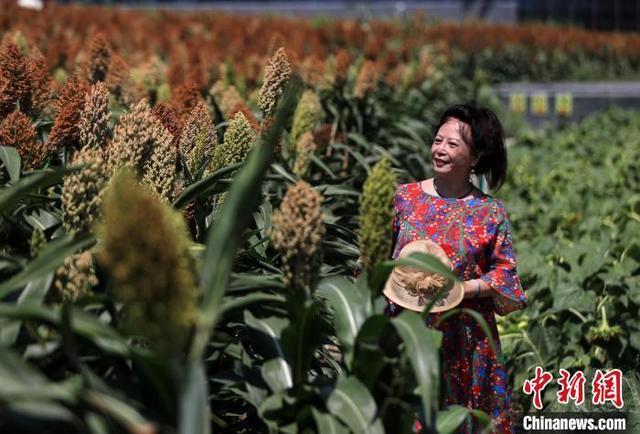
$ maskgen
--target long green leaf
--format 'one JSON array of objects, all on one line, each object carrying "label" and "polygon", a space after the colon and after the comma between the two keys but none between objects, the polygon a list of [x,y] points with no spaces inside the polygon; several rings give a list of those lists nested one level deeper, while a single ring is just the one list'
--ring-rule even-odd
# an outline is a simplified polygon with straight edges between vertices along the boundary
[{"label": "long green leaf", "polygon": [[358,291],[355,285],[343,277],[332,277],[323,279],[319,282],[316,294],[326,299],[332,308],[334,313],[334,320],[336,335],[341,345],[347,366],[350,366],[353,356],[354,343],[361,326],[367,318],[368,298],[363,300]]},{"label": "long green leaf", "polygon": [[109,416],[120,423],[129,432],[138,432],[142,433],[151,432],[154,428],[153,424],[148,421],[133,407],[127,403],[111,395],[101,392],[90,390],[85,394],[84,398],[92,407]]},{"label": "long green leaf", "polygon": [[310,161],[320,168],[331,178],[336,178],[336,176],[333,172],[319,157],[314,154],[310,154]]},{"label": "long green leaf", "polygon": [[318,324],[320,320],[319,302],[313,301],[304,303],[302,306],[298,306],[298,310],[292,322],[283,330],[281,340],[286,352],[287,358],[292,366],[293,378],[294,383],[302,382],[306,377],[309,366],[312,359],[314,350],[318,346],[320,339],[320,334]]},{"label": "long green leaf", "polygon": [[215,185],[225,179],[225,176],[229,175],[235,170],[241,167],[243,163],[239,163],[227,166],[216,171],[204,178],[188,186],[173,203],[173,206],[178,209],[182,208],[195,199],[210,194]]},{"label": "long green leaf", "polygon": [[368,389],[355,377],[340,376],[333,390],[327,400],[327,407],[333,415],[347,425],[353,433],[371,433],[379,431],[379,426],[375,420],[377,409],[376,403]]},{"label": "long green leaf", "polygon": [[364,149],[368,149],[370,148],[370,144],[365,137],[361,134],[357,132],[349,132],[347,136],[348,138]]},{"label": "long green leaf", "polygon": [[321,412],[315,408],[311,409],[314,420],[315,420],[316,424],[317,432],[324,434],[347,434],[348,432],[345,426],[336,420],[332,415],[325,413]]},{"label": "long green leaf", "polygon": [[219,318],[222,300],[239,242],[253,212],[260,203],[261,182],[274,156],[274,149],[287,121],[293,112],[300,85],[299,80],[291,80],[279,102],[274,122],[261,143],[256,144],[245,165],[237,175],[221,210],[208,236],[200,280],[203,297],[201,316],[196,332],[190,354],[193,360],[201,358],[213,327]]},{"label": "long green leaf", "polygon": [[262,340],[266,345],[263,345],[263,348],[267,347],[262,356],[266,359],[274,357],[286,358],[285,352],[280,341],[283,330],[290,324],[288,319],[279,317],[257,318],[248,310],[245,310],[244,315],[245,322],[248,326],[262,334],[266,338]]},{"label": "long green leaf", "polygon": [[361,193],[354,189],[345,185],[320,185],[315,188],[320,192],[326,197],[333,196],[348,196],[359,197]]},{"label": "long green leaf", "polygon": [[296,180],[294,176],[288,172],[286,170],[282,165],[275,163],[271,165],[271,168],[284,179],[293,184],[297,181]]},{"label": "long green leaf", "polygon": [[49,187],[60,183],[64,176],[79,169],[77,168],[68,168],[58,169],[51,171],[39,171],[33,174],[20,179],[9,187],[0,192],[0,214],[9,214],[22,198],[40,189]]},{"label": "long green leaf", "polygon": [[[17,305],[25,305],[29,304],[40,305],[42,302],[52,283],[54,276],[53,272],[38,279],[31,280],[27,285],[18,298]],[[0,319],[0,344],[7,346],[13,345],[18,335],[20,329],[21,321],[8,319]]]},{"label": "long green leaf", "polygon": [[285,391],[293,386],[290,369],[286,361],[281,358],[276,358],[265,362],[261,368],[261,373],[264,380],[274,393]]},{"label": "long green leaf", "polygon": [[253,316],[250,311],[246,310],[244,314],[246,324],[257,332],[252,334],[254,338],[252,341],[253,350],[258,352],[266,361],[261,368],[261,373],[264,380],[274,393],[281,392],[293,386],[293,376],[291,367],[281,341],[282,332],[287,327],[288,323],[287,319],[275,317],[260,319]]},{"label": "long green leaf", "polygon": [[94,242],[94,237],[88,233],[74,238],[71,234],[53,241],[45,246],[36,258],[26,264],[24,268],[19,272],[0,285],[0,299],[4,298],[7,294],[22,287],[32,280],[40,278],[55,270],[63,263],[65,258],[73,253],[89,246]]},{"label": "long green leaf", "polygon": [[[73,422],[75,417],[71,410],[63,405],[53,401],[42,402],[33,400],[20,400],[16,401],[13,401],[6,406],[13,412],[21,416],[24,416],[38,420],[42,423],[46,423],[50,421],[56,421]],[[11,426],[11,422],[3,424],[3,428],[7,428]]]},{"label": "long green leaf", "polygon": [[439,386],[439,376],[440,371],[438,350],[440,346],[441,333],[436,331],[428,329],[419,315],[414,312],[404,311],[391,321],[404,343],[418,384],[418,388],[422,402],[422,409],[424,420],[428,426],[432,426],[433,420],[432,412],[434,411],[437,401]]},{"label": "long green leaf", "polygon": [[240,273],[236,274],[232,272],[228,288],[229,291],[250,289],[270,288],[277,289],[283,287],[282,280],[278,275],[272,274],[272,275]]},{"label": "long green leaf", "polygon": [[379,376],[386,364],[384,353],[380,342],[383,331],[389,324],[390,318],[382,314],[377,314],[369,317],[362,325],[359,333],[356,339],[354,355],[351,367],[352,373],[356,376],[369,388],[373,388],[377,381]]},{"label": "long green leaf", "polygon": [[435,256],[431,254],[419,253],[412,253],[411,255],[405,258],[398,259],[395,261],[396,265],[413,267],[428,271],[439,273],[452,280],[457,281],[460,279],[456,275]]},{"label": "long green leaf", "polygon": [[229,300],[225,300],[222,309],[222,314],[233,310],[244,308],[251,305],[257,305],[268,302],[284,303],[286,300],[282,295],[261,293],[255,293],[242,297],[230,297]]},{"label": "long green leaf", "polygon": [[437,416],[436,427],[438,434],[452,434],[461,424],[471,412],[471,410],[465,407],[457,405],[453,405],[448,407],[446,410],[438,412]]},{"label": "long green leaf", "polygon": [[60,216],[41,208],[40,208],[29,214],[25,215],[25,220],[33,227],[44,231],[56,225],[60,224],[61,220]]},{"label": "long green leaf", "polygon": [[0,146],[0,158],[5,166],[9,174],[11,182],[15,182],[19,179],[20,171],[20,166],[21,160],[16,148],[8,146]]},{"label": "long green leaf", "polygon": [[209,420],[208,387],[208,382],[205,373],[204,363],[200,361],[190,361],[186,368],[185,382],[182,386],[180,395],[179,430],[180,434],[188,434],[197,433],[208,434],[212,431]]},{"label": "long green leaf", "polygon": [[382,289],[394,266],[406,266],[422,270],[441,274],[455,282],[460,279],[434,255],[421,253],[412,253],[410,256],[393,260],[389,260],[375,265],[371,271],[369,278],[369,285],[376,294]]},{"label": "long green leaf", "polygon": [[[101,322],[96,318],[88,313],[80,309],[72,308],[71,323],[71,331],[91,341],[99,347],[106,351],[125,356],[130,354],[129,346],[125,339],[121,336],[111,327]],[[58,328],[62,327],[61,312],[47,307],[30,304],[17,305],[12,303],[0,303],[0,318],[4,318],[42,322]]]},{"label": "long green leaf", "polygon": [[333,145],[336,150],[341,150],[346,149],[362,167],[366,170],[367,174],[371,171],[371,166],[367,162],[365,158],[362,154],[351,147],[346,145],[337,143]]},{"label": "long green leaf", "polygon": [[491,417],[486,413],[480,410],[469,409],[469,408],[457,405],[452,405],[437,413],[436,430],[439,434],[450,434],[456,432],[467,417],[474,416],[481,427],[486,428],[491,424]]},{"label": "long green leaf", "polygon": [[17,355],[8,349],[4,348],[0,353],[0,401],[7,403],[23,400],[27,401],[31,400],[43,402],[51,401],[57,401],[69,403],[75,402],[80,390],[81,383],[77,377],[60,383],[52,383],[45,376],[25,362]]}]

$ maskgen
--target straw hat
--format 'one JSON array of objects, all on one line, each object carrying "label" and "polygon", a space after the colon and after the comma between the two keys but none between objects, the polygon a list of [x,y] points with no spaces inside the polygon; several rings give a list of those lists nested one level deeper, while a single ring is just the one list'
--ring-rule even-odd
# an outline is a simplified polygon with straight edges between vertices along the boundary
[{"label": "straw hat", "polygon": [[[462,282],[454,282],[439,274],[405,266],[396,266],[392,271],[385,285],[383,292],[391,301],[405,308],[415,311],[421,312],[430,304],[440,290],[444,291],[441,297],[434,305],[430,312],[440,312],[448,310],[456,306],[462,301],[464,294]],[[451,269],[451,264],[448,257],[442,248],[435,242],[428,240],[417,240],[407,244],[401,249],[398,258],[404,258],[413,253],[428,253],[437,257],[442,263]]]}]

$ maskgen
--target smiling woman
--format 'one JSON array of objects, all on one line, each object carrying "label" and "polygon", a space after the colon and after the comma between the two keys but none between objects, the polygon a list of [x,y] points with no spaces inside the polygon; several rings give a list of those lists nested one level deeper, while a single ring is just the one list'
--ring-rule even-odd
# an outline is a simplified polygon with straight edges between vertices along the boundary
[{"label": "smiling woman", "polygon": [[[424,239],[437,243],[447,255],[453,271],[463,283],[464,298],[457,307],[475,311],[481,315],[488,326],[492,336],[488,337],[472,316],[464,311],[442,319],[442,313],[433,313],[428,316],[427,325],[443,331],[442,356],[442,406],[455,404],[484,411],[492,418],[494,432],[504,433],[514,431],[509,413],[511,399],[495,321],[495,313],[502,315],[526,307],[526,298],[517,273],[509,223],[502,202],[479,190],[470,181],[471,173],[487,176],[491,189],[498,190],[506,176],[506,151],[502,126],[494,113],[489,110],[468,105],[455,105],[444,113],[435,129],[435,137],[430,150],[435,177],[419,182],[400,185],[395,192],[392,259],[396,259],[407,244]],[[401,299],[395,300],[392,294],[388,296],[387,315],[394,316],[402,312]],[[479,431],[478,421],[470,416],[459,432],[470,433]]]}]

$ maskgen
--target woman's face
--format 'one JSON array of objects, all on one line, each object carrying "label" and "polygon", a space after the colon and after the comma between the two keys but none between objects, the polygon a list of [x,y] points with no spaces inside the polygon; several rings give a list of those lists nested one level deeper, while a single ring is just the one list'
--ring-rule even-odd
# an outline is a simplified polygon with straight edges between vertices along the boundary
[{"label": "woman's face", "polygon": [[469,125],[457,119],[450,119],[440,127],[435,137],[431,147],[432,166],[436,176],[457,177],[468,177],[470,171],[477,162],[479,158],[473,155],[470,145],[466,143],[462,133],[469,130]]}]

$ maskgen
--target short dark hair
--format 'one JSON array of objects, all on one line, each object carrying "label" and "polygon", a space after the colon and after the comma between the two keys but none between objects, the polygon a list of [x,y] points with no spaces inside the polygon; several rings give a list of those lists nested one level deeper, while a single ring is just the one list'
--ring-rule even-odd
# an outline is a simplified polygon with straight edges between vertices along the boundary
[{"label": "short dark hair", "polygon": [[470,126],[471,131],[462,131],[461,134],[474,153],[480,153],[480,158],[474,169],[477,176],[486,174],[489,185],[492,191],[496,191],[503,185],[507,171],[507,155],[504,136],[504,129],[496,114],[488,108],[478,107],[472,104],[458,104],[450,107],[444,112],[433,131],[434,137],[442,125],[453,118],[463,122]]}]

